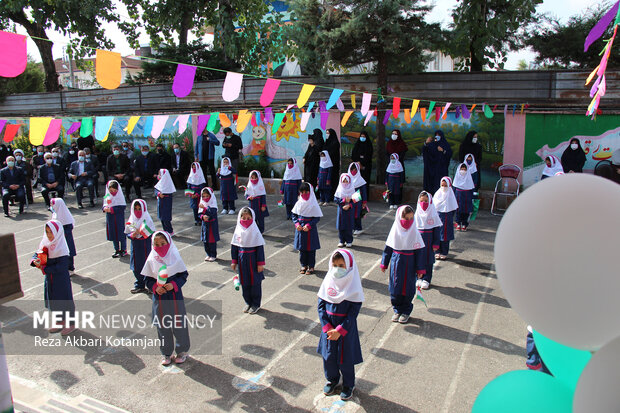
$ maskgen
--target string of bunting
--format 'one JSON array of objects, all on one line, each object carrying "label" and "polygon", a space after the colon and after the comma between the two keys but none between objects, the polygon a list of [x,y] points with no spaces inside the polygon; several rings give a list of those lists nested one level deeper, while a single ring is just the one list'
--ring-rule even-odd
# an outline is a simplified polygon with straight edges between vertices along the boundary
[{"label": "string of bunting", "polygon": [[[329,112],[335,105],[342,114],[341,125],[344,127],[353,113],[357,110],[357,94],[363,94],[359,111],[364,118],[364,126],[379,113],[377,107],[371,110],[372,98],[377,96],[377,104],[392,98],[392,109],[387,108],[382,124],[387,124],[391,116],[399,118],[403,101],[411,101],[411,106],[402,109],[405,121],[409,124],[418,112],[422,121],[447,119],[448,110],[453,109],[456,117],[470,118],[477,108],[477,104],[446,102],[404,98],[382,94],[380,87],[376,94],[302,83],[285,79],[278,79],[227,71],[215,68],[180,63],[157,58],[136,56],[138,58],[178,65],[171,89],[177,98],[184,98],[192,92],[197,68],[226,73],[222,91],[222,99],[226,102],[233,102],[239,97],[244,76],[266,80],[259,100],[262,110],[254,112],[244,109],[230,113],[218,112],[196,115],[198,124],[197,133],[202,133],[206,129],[213,132],[218,124],[226,128],[236,122],[236,132],[241,133],[251,123],[254,127],[261,123],[272,124],[272,131],[276,132],[289,113],[294,119],[300,115],[301,130],[305,130],[311,116],[320,115],[322,129],[326,127]],[[0,59],[0,77],[16,77],[25,71],[27,60],[26,38],[50,41],[46,39],[0,31],[0,50],[5,51]],[[115,89],[121,84],[121,54],[91,47],[96,52],[95,69],[97,82],[105,89]],[[55,117],[30,118],[30,140],[33,145],[51,144],[59,138],[62,122]],[[97,116],[94,124],[92,117],[83,118],[81,122],[74,122],[68,130],[67,135],[79,130],[81,136],[88,136],[94,132],[95,138],[102,141],[108,138],[115,116]],[[302,86],[297,102],[275,112],[271,105],[282,82]],[[160,136],[170,115],[146,116],[143,136],[156,139]],[[0,121],[0,134],[3,126],[7,124],[4,139],[5,143],[12,141],[21,124],[9,124]],[[331,93],[328,101],[311,101],[311,97],[316,88],[329,89]],[[530,105],[520,104],[503,105],[503,115],[507,117],[510,109],[513,117],[520,106],[520,114]],[[179,134],[185,131],[190,115],[184,114],[178,116],[174,123],[179,126]],[[485,102],[480,108],[487,118],[492,118],[498,109],[498,105],[491,106]],[[130,116],[125,132],[131,134],[141,116]],[[342,99],[344,92],[350,93],[351,109],[346,109]],[[428,102],[428,108],[421,107],[421,102]]]}]

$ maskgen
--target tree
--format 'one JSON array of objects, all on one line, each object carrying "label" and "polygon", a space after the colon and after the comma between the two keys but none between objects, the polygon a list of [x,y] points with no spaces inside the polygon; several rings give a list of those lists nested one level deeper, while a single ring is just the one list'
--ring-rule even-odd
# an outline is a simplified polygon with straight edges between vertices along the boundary
[{"label": "tree", "polygon": [[0,77],[0,96],[5,96],[20,93],[28,93],[45,92],[45,74],[40,65],[33,60],[31,56],[28,56],[28,62],[25,71],[17,77],[9,78]]},{"label": "tree", "polygon": [[[540,22],[524,42],[535,51],[537,55],[535,62],[543,68],[556,69],[567,69],[571,68],[588,69],[594,69],[600,62],[600,52],[603,44],[599,47],[595,45],[591,46],[587,52],[583,51],[584,41],[590,31],[607,10],[609,7],[600,6],[588,9],[584,13],[570,17],[565,24],[561,24],[557,19],[547,16]],[[620,51],[617,47],[613,47],[608,63],[608,69],[620,69]],[[614,28],[609,26],[602,38],[610,38]]]},{"label": "tree", "polygon": [[[293,0],[291,7],[296,21],[287,31],[287,36],[294,44],[293,57],[298,59],[305,71],[314,76],[324,76],[328,70],[340,66],[351,67],[366,63],[372,63],[377,77],[377,85],[383,93],[387,93],[388,75],[422,71],[431,55],[424,50],[435,49],[442,39],[439,24],[428,25],[423,18],[431,8],[416,0],[389,0],[379,1],[357,0]],[[377,103],[377,182],[384,183],[385,169],[385,126],[382,121],[385,112],[386,102],[382,101]]]},{"label": "tree", "polygon": [[524,59],[520,59],[518,63],[517,70],[521,71],[528,70],[529,66],[526,60]]},{"label": "tree", "polygon": [[125,32],[131,42],[135,42],[136,36],[133,24],[120,21],[119,17],[115,13],[115,7],[112,0],[1,0],[0,5],[0,29],[5,29],[16,24],[24,27],[28,34],[36,44],[40,54],[45,75],[45,87],[47,91],[54,91],[59,90],[58,78],[52,53],[52,44],[47,35],[47,30],[53,30],[72,37],[69,49],[69,53],[76,59],[92,53],[89,48],[104,48],[111,49],[114,45],[107,37],[103,28],[106,24],[115,23]]},{"label": "tree", "polygon": [[465,65],[472,71],[481,71],[487,66],[491,68],[503,68],[507,58],[507,51],[516,49],[520,44],[523,28],[536,20],[535,12],[537,4],[541,4],[544,0],[457,0],[458,4],[452,12],[452,39],[451,55],[465,58]]}]

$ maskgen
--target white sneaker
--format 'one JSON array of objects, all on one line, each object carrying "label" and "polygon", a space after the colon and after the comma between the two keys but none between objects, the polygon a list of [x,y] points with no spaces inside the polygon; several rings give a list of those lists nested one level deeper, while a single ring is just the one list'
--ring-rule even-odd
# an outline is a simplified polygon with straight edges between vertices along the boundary
[{"label": "white sneaker", "polygon": [[232,215],[236,213],[235,210],[229,210],[228,213],[228,215]]},{"label": "white sneaker", "polygon": [[347,243],[345,244],[347,248],[351,247],[353,244],[354,243]]},{"label": "white sneaker", "polygon": [[421,284],[421,289],[426,290],[428,290],[430,286],[429,282],[425,280],[423,280]]},{"label": "white sneaker", "polygon": [[359,235],[361,232],[358,230],[354,230],[353,233],[354,236]]},{"label": "white sneaker", "polygon": [[224,209],[223,209],[221,213],[223,215],[227,214],[228,212],[228,210]]},{"label": "white sneaker", "polygon": [[340,244],[339,242],[337,246],[340,247],[338,248],[344,247],[344,243],[340,242]]}]

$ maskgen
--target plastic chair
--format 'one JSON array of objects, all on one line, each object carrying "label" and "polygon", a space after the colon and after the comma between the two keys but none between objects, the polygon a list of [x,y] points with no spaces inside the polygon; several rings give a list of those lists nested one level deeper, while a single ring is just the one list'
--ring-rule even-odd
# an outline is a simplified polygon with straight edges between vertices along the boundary
[{"label": "plastic chair", "polygon": [[[518,182],[518,178],[521,172],[521,168],[516,165],[510,164],[499,166],[500,179],[497,181],[494,192],[491,211],[492,215],[503,215],[512,201],[518,196],[520,189],[520,183]],[[499,206],[501,200],[503,200],[504,206],[502,207]]]}]

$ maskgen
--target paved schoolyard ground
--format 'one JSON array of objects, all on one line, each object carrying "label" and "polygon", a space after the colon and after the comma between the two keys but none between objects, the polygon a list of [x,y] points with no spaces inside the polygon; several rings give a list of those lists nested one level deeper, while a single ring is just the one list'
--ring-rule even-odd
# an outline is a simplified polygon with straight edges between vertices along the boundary
[{"label": "paved schoolyard ground", "polygon": [[[435,266],[432,289],[424,294],[430,308],[426,309],[418,301],[407,325],[390,323],[391,311],[386,275],[377,266],[395,213],[382,203],[370,203],[371,213],[364,220],[365,233],[356,238],[353,248],[362,279],[366,299],[358,319],[364,362],[356,367],[357,384],[353,400],[343,404],[338,397],[324,397],[321,390],[324,383],[321,358],[315,353],[320,329],[316,308],[316,293],[327,268],[327,259],[337,244],[336,207],[325,207],[319,228],[321,248],[317,253],[317,274],[298,275],[298,254],[292,248],[293,227],[282,208],[276,208],[277,197],[269,196],[270,217],[266,219],[266,278],[263,284],[263,306],[258,315],[242,314],[243,300],[231,285],[230,240],[237,215],[221,216],[217,263],[204,263],[204,251],[186,200],[180,191],[175,198],[173,226],[178,235],[174,240],[188,268],[190,277],[183,289],[186,301],[196,298],[222,301],[223,338],[222,355],[196,356],[180,367],[161,368],[159,356],[141,356],[127,352],[115,354],[84,354],[68,356],[7,356],[16,401],[36,406],[36,397],[47,394],[66,400],[87,396],[133,412],[186,411],[283,412],[306,411],[429,412],[468,412],[481,388],[496,376],[509,370],[525,368],[525,325],[505,300],[493,271],[493,243],[499,219],[482,210],[468,232],[456,234],[449,260]],[[66,200],[76,220],[74,235],[77,247],[76,274],[72,279],[75,298],[95,300],[147,300],[147,295],[130,295],[134,275],[129,271],[129,258],[111,259],[112,244],[105,240],[105,219],[99,208],[78,210],[72,193]],[[41,238],[44,222],[49,216],[40,199],[21,217],[0,220],[0,233],[15,233],[22,285],[26,298],[43,300],[42,274],[27,265]],[[10,324],[23,315],[19,300],[0,305],[0,321]],[[11,329],[30,328],[28,319],[11,325]],[[156,218],[154,198],[146,197],[152,217]]]}]

